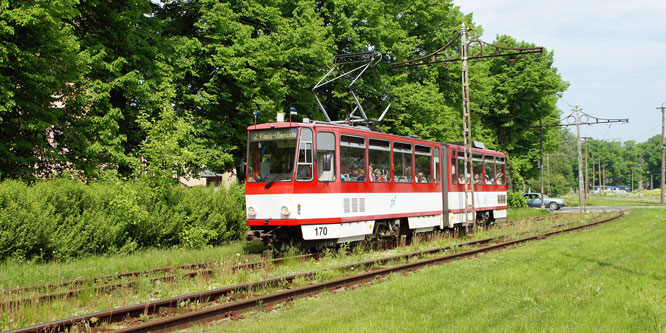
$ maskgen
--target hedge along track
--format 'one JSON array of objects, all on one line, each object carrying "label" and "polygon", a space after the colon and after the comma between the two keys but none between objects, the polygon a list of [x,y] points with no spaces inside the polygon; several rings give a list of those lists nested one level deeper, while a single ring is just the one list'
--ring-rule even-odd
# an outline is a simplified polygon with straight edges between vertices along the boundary
[{"label": "hedge along track", "polygon": [[[1,289],[0,294],[17,296],[37,292],[42,292],[35,295],[6,299],[0,302],[0,310],[11,310],[32,303],[42,304],[54,300],[63,300],[87,292],[108,292],[121,288],[131,287],[141,282],[141,278],[130,280],[128,278],[144,277],[162,273],[173,273],[166,275],[158,276],[149,278],[150,282],[160,281],[169,282],[179,279],[188,279],[200,276],[205,277],[227,270],[232,272],[276,266],[286,261],[293,259],[299,260],[318,259],[319,253],[299,255],[290,257],[280,257],[273,259],[271,254],[261,256],[248,256],[255,260],[264,258],[259,261],[249,262],[233,265],[226,265],[222,266],[220,261],[209,261],[177,265],[143,270],[139,270],[93,277],[85,278],[21,287]],[[550,216],[527,217],[528,222],[535,222],[547,220]],[[510,222],[501,224],[501,226],[511,226],[525,222]],[[548,226],[554,228],[561,227],[561,225]],[[527,231],[519,234],[528,233],[533,231]],[[62,291],[47,291],[60,289]],[[182,270],[191,270],[179,273]]]},{"label": "hedge along track", "polygon": [[[518,244],[541,239],[558,234],[586,228],[611,221],[623,216],[624,212],[620,211],[619,215],[599,221],[504,242],[498,242],[503,236],[482,239],[421,251],[407,253],[388,257],[290,275],[254,282],[241,284],[213,290],[154,301],[32,326],[16,330],[15,332],[30,332],[41,331],[56,332],[94,329],[104,324],[111,325],[100,329],[127,332],[167,331],[189,327],[193,325],[225,318],[240,318],[239,313],[283,303],[287,303],[298,297],[308,296],[345,287],[371,282],[380,277],[403,271],[413,271],[429,265],[440,264],[476,256],[482,253],[504,249]],[[236,301],[229,299],[238,294],[242,297],[248,296],[250,291],[275,285],[290,284],[298,279],[311,278],[325,270],[340,270],[347,271],[370,266],[369,271],[327,281]],[[457,253],[409,262],[410,258],[433,254],[465,246],[484,245],[489,245]],[[398,260],[408,260],[405,264],[372,269],[374,265],[393,262]],[[182,304],[206,304],[200,308],[193,310],[183,309]],[[112,326],[116,326],[130,325],[116,330]]]}]

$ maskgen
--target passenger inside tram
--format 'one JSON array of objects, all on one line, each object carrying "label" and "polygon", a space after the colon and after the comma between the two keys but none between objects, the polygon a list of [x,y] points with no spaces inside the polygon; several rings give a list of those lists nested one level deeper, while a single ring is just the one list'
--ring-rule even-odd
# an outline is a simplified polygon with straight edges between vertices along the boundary
[{"label": "passenger inside tram", "polygon": [[357,166],[356,165],[352,166],[351,172],[349,175],[351,181],[362,181],[364,178],[364,176],[361,169]]}]

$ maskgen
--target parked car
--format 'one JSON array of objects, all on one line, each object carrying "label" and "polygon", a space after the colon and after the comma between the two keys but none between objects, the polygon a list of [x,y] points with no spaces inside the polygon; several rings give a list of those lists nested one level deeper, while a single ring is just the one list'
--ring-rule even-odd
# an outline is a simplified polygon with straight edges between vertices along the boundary
[{"label": "parked car", "polygon": [[[544,196],[544,206],[552,210],[557,210],[567,205],[564,200],[559,198],[550,198]],[[523,193],[522,196],[526,198],[528,207],[541,207],[541,193]]]}]

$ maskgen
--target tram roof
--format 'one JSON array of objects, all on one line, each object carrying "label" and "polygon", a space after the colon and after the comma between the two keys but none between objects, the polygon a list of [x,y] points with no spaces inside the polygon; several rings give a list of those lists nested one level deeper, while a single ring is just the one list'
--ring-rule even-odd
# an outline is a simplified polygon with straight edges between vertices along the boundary
[{"label": "tram roof", "polygon": [[[356,125],[351,125],[339,123],[333,123],[317,121],[309,122],[293,122],[284,121],[286,122],[265,123],[248,126],[247,130],[263,130],[268,129],[291,128],[305,127],[310,128],[324,127],[325,128],[336,128],[350,131],[351,132],[363,132],[377,135],[403,139],[406,140],[417,141],[431,144],[433,143],[437,143],[443,146],[448,146],[452,145],[461,147],[464,146],[464,142],[440,142],[432,141],[412,136],[404,136],[393,134],[374,131],[368,127]],[[487,149],[483,143],[477,141],[473,141],[473,148],[476,150],[494,150]]]}]

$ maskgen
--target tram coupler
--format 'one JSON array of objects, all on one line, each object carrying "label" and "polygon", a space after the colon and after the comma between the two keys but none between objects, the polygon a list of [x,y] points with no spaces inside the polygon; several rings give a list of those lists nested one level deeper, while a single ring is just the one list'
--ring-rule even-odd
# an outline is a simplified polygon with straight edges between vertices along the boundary
[{"label": "tram coupler", "polygon": [[264,232],[264,230],[251,230],[246,232],[245,237],[247,241],[260,241],[264,243],[265,244],[269,244],[274,243],[276,239],[275,235],[269,232]]}]

